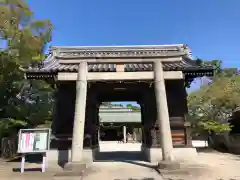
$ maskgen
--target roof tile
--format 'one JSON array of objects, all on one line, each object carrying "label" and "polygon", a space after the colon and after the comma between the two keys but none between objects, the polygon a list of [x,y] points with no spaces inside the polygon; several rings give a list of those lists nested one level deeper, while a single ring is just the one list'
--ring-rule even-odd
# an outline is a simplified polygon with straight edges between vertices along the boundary
[{"label": "roof tile", "polygon": [[[56,53],[65,53],[65,57],[69,53],[74,53],[78,56],[86,56],[86,53],[92,53],[97,56],[99,53],[103,53],[108,56],[113,56],[110,54],[118,55],[120,59],[122,57],[118,54],[131,55],[142,52],[150,54],[147,56],[154,56],[158,53],[172,53],[173,51],[180,52],[184,52],[187,50],[186,55],[191,55],[190,50],[182,45],[166,45],[162,46],[148,46],[124,47],[83,47],[74,49],[74,47],[70,48],[71,47],[52,48],[52,53],[46,58],[42,67],[40,68],[32,68],[25,71],[29,74],[42,73],[47,74],[61,72],[75,72],[79,69],[77,64],[61,64],[56,57]],[[163,65],[164,70],[169,71],[181,70],[182,71],[189,71],[208,70],[212,71],[213,69],[212,67],[200,66],[196,65],[196,61],[191,60],[190,56],[186,56],[181,62],[164,62]],[[116,64],[88,64],[88,72],[116,72]],[[126,64],[124,69],[126,72],[147,71],[152,71],[153,69],[152,64],[138,63],[133,63],[131,64]],[[105,53],[106,49],[110,52],[109,53]]]}]

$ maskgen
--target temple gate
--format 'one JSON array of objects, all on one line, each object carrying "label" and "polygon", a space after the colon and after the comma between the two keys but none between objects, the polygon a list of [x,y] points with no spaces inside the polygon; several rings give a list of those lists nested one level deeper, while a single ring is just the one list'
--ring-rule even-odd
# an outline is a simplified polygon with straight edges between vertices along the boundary
[{"label": "temple gate", "polygon": [[[199,66],[191,57],[191,52],[186,45],[180,44],[178,45],[136,46],[84,47],[52,47],[50,53],[44,62],[43,66],[39,68],[34,68],[26,70],[26,75],[28,79],[44,79],[53,84],[56,89],[56,103],[52,125],[53,138],[51,144],[51,148],[56,150],[49,153],[49,158],[55,160],[54,157],[59,160],[59,154],[66,152],[64,160],[74,163],[81,163],[87,158],[93,160],[99,145],[98,139],[99,121],[98,113],[101,102],[106,101],[136,101],[141,105],[142,129],[142,147],[143,153],[149,161],[160,160],[171,162],[178,157],[174,150],[181,148],[187,154],[192,147],[189,123],[186,122],[186,116],[188,112],[187,105],[187,95],[186,88],[194,78],[204,76],[213,76],[213,67]],[[58,151],[58,156],[53,153]]]}]

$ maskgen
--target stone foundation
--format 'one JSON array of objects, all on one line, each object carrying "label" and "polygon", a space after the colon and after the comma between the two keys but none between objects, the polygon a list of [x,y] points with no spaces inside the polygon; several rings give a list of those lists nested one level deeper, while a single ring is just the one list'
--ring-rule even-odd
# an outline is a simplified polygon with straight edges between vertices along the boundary
[{"label": "stone foundation", "polygon": [[[55,149],[53,150],[49,150],[46,155],[46,160],[49,165],[49,163],[53,164],[57,164],[62,165],[60,164],[65,164],[71,160],[71,150],[59,150]],[[83,152],[83,162],[89,164],[87,163],[92,163],[95,155],[95,153],[99,152],[99,148],[94,148],[96,149],[84,149]]]},{"label": "stone foundation", "polygon": [[[190,160],[194,158],[198,155],[196,149],[197,148],[190,148],[185,147],[181,148],[174,148],[173,151],[173,155],[176,161],[179,161]],[[146,160],[150,162],[157,162],[162,160],[162,155],[161,148],[150,148],[142,147],[142,151],[144,155]]]}]

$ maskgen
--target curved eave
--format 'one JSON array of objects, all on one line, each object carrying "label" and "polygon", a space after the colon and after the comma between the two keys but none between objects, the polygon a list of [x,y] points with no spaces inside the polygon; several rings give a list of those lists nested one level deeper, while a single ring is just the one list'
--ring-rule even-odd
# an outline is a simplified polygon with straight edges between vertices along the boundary
[{"label": "curved eave", "polygon": [[201,77],[206,76],[210,77],[214,76],[214,68],[212,67],[204,67],[194,66],[196,67],[192,66],[194,67],[187,67],[183,69],[183,72],[185,76],[197,77]]},{"label": "curved eave", "polygon": [[[200,67],[194,66],[196,67],[182,67],[168,68],[164,68],[164,71],[181,71],[185,74],[183,75],[194,78],[197,77],[208,76],[210,77],[214,75],[214,69],[211,67]],[[77,72],[77,69],[64,69],[62,70],[40,70],[36,70],[26,71],[26,78],[29,79],[51,79],[57,76],[58,72]],[[125,68],[125,71],[128,72],[148,71],[152,71],[152,66],[151,68],[143,69],[138,69],[134,71],[130,70]],[[100,71],[101,72],[116,72],[116,69],[114,69],[110,71]],[[91,70],[88,72],[99,72],[99,71],[95,71]]]},{"label": "curved eave", "polygon": [[41,72],[43,71],[26,71],[25,74],[26,79],[40,79],[38,80],[43,79],[53,79],[57,74],[57,72],[52,72],[50,71],[46,72],[48,71]]}]

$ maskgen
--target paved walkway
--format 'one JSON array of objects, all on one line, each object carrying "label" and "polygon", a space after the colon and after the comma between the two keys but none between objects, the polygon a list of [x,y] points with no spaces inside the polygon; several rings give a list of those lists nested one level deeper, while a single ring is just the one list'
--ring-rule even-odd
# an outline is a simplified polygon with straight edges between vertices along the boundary
[{"label": "paved walkway", "polygon": [[154,164],[139,161],[123,162],[103,162],[93,163],[92,167],[86,173],[83,180],[90,180],[100,178],[108,180],[127,180],[131,179],[138,180],[148,179],[161,180],[198,180],[240,180],[240,156],[226,153],[221,153],[214,151],[212,152],[200,152],[197,158],[183,163],[180,170],[170,171],[159,171],[154,168]]},{"label": "paved walkway", "polygon": [[[0,167],[0,180],[42,180],[42,179],[49,180],[81,180],[79,179],[88,180],[102,179],[107,180],[126,180],[130,179],[139,180],[147,179],[149,180],[153,179],[158,180],[162,180],[161,175],[157,171],[150,167],[146,163],[142,162],[96,162],[84,172],[84,178],[72,176],[69,173],[69,176],[54,176],[59,170],[51,170],[45,173],[41,173],[39,168],[38,171],[33,171],[28,171],[21,175],[20,172],[12,172],[12,168],[17,168],[19,165],[19,163],[15,163],[1,164]],[[35,164],[29,165],[25,168],[33,168],[37,170],[36,167],[41,167]]]},{"label": "paved walkway", "polygon": [[148,163],[137,161],[132,161],[130,162],[99,162],[93,163],[92,167],[87,170],[84,175],[84,180],[104,179],[105,180],[131,180],[129,179],[136,180],[161,180],[163,179],[160,173],[153,168],[150,167]]},{"label": "paved walkway", "polygon": [[[154,168],[157,164],[152,164],[139,160],[139,156],[138,152],[140,149],[140,144],[117,144],[112,142],[110,143],[101,144],[101,151],[108,155],[107,162],[104,162],[104,157],[100,157],[100,162],[94,162],[83,174],[83,178],[69,175],[67,176],[53,176],[58,172],[63,171],[59,168],[55,169],[49,168],[47,173],[42,173],[38,171],[21,174],[18,172],[14,172],[11,170],[18,168],[21,164],[18,162],[4,163],[0,163],[0,180],[43,180],[41,179],[50,180],[96,180],[100,179],[109,180],[159,180],[194,180],[240,180],[240,156],[226,153],[220,153],[215,151],[209,152],[200,152],[196,158],[183,163],[180,170],[170,171],[160,171]],[[42,167],[40,164],[26,164],[26,168],[32,168],[34,169]],[[116,153],[109,153],[114,150]],[[121,155],[119,157],[119,151]]]},{"label": "paved walkway", "polygon": [[152,179],[161,180],[162,178],[160,173],[153,168],[151,164],[143,161],[140,161],[142,157],[141,156],[141,143],[126,143],[128,144],[113,142],[100,142],[100,148],[101,156],[96,158],[100,161],[98,162],[94,162],[90,168],[84,173],[84,180],[90,180],[97,179],[101,177],[101,179],[110,180],[126,180],[130,179],[139,180],[147,179],[151,180]]}]

